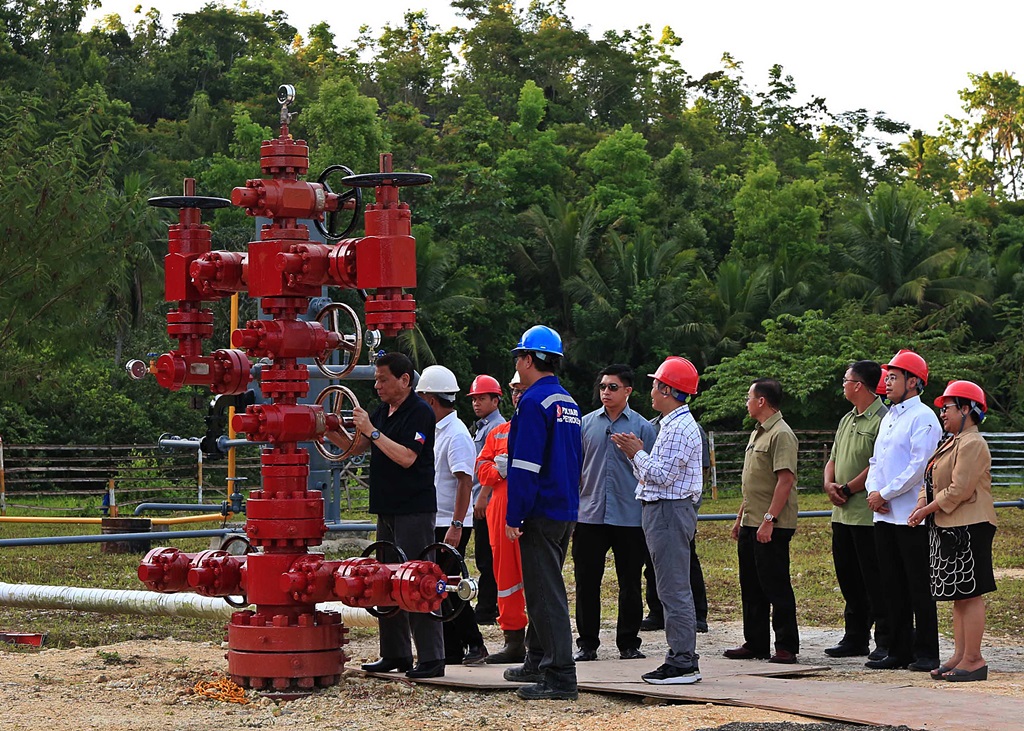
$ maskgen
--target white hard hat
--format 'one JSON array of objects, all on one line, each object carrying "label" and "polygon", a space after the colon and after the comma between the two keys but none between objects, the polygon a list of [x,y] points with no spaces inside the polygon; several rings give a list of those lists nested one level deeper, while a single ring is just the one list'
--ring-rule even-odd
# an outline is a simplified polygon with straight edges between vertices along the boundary
[{"label": "white hard hat", "polygon": [[515,371],[509,383],[509,387],[520,384],[520,376],[518,371]]},{"label": "white hard hat", "polygon": [[444,366],[433,365],[424,369],[415,388],[417,393],[445,394],[454,394],[460,391],[455,374]]}]

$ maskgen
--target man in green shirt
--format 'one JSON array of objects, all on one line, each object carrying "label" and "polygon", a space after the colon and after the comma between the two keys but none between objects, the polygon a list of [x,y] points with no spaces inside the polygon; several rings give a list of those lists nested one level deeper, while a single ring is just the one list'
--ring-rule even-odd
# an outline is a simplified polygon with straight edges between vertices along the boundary
[{"label": "man in green shirt", "polygon": [[877,396],[875,386],[880,378],[881,366],[873,361],[862,360],[851,364],[842,379],[843,395],[854,407],[840,420],[830,458],[824,469],[823,482],[824,491],[834,506],[832,517],[832,550],[836,576],[845,601],[845,634],[837,645],[824,649],[830,657],[867,656],[871,629],[874,624],[876,649],[869,657],[873,660],[887,656],[889,634],[885,598],[879,581],[878,562],[874,539],[872,511],[866,500],[865,483],[869,464],[881,421],[887,409]]},{"label": "man in green shirt", "polygon": [[758,424],[746,447],[742,477],[743,502],[732,530],[732,538],[737,541],[745,643],[741,646],[725,651],[724,656],[731,659],[768,658],[771,641],[769,623],[775,632],[775,651],[769,662],[790,664],[797,662],[799,643],[795,598],[790,577],[790,543],[797,526],[797,505],[796,480],[798,441],[779,410],[783,395],[782,385],[776,379],[758,378],[749,388],[747,402],[748,413]]}]

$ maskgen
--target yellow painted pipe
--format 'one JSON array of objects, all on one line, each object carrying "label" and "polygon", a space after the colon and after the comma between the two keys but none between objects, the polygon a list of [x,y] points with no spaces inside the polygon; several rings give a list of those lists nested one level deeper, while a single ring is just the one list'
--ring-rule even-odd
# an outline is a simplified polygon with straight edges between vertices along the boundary
[{"label": "yellow painted pipe", "polygon": [[168,518],[152,518],[151,523],[155,525],[171,525],[206,522],[217,522],[230,519],[234,515],[230,513],[226,516],[217,512],[217,514],[204,514],[196,516],[191,516]]}]

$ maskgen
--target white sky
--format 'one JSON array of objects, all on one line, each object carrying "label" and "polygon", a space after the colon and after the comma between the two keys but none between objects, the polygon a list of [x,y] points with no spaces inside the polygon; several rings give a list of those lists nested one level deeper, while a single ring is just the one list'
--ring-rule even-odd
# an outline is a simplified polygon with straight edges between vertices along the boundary
[{"label": "white sky", "polygon": [[[778,62],[794,78],[801,100],[824,95],[832,112],[868,108],[934,134],[945,115],[963,116],[957,91],[969,85],[968,73],[1007,71],[1024,81],[1024,57],[1018,36],[1024,24],[1024,3],[1019,0],[981,0],[959,5],[911,0],[866,0],[844,3],[821,0],[701,0],[564,0],[575,28],[587,28],[595,38],[610,29],[622,31],[650,23],[655,36],[668,24],[684,42],[678,56],[684,68],[695,78],[720,68],[719,59],[726,50],[743,63],[747,83],[763,89],[770,66]],[[363,23],[378,31],[385,23],[399,24],[407,9],[427,9],[429,21],[444,28],[463,22],[446,0],[379,0],[375,2],[314,2],[307,0],[248,0],[248,7],[262,10],[285,9],[291,22],[304,36],[312,24],[327,20],[340,47],[352,43]],[[131,26],[135,6],[159,8],[169,28],[175,13],[196,11],[210,0],[103,0],[101,9],[88,13],[85,28],[107,13],[117,12]],[[521,8],[528,0],[515,0]]]}]

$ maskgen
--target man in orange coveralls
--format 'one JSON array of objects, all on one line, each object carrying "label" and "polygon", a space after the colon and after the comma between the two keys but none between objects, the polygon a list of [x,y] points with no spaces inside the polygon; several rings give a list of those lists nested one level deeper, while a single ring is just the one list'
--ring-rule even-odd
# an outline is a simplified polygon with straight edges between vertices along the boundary
[{"label": "man in orange coveralls", "polygon": [[[487,507],[487,522],[493,557],[493,571],[498,591],[499,624],[504,636],[504,648],[486,658],[485,663],[492,664],[521,663],[525,660],[525,637],[527,621],[520,550],[519,545],[506,537],[505,528],[507,505],[507,445],[511,421],[495,426],[489,433],[477,461],[477,471],[483,494],[490,493],[490,500]],[[514,409],[524,389],[520,385],[519,373],[515,373],[509,385]]]}]

